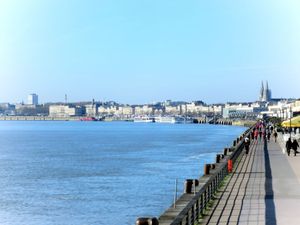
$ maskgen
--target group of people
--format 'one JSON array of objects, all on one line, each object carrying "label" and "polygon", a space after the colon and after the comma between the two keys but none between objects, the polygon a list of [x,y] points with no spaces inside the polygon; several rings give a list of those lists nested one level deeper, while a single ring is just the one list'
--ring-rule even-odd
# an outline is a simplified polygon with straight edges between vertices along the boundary
[{"label": "group of people", "polygon": [[269,141],[270,141],[271,137],[272,133],[274,137],[274,141],[277,142],[277,139],[278,135],[276,131],[272,125],[266,125],[265,123],[261,122],[254,127],[251,133],[251,138],[257,140],[261,141],[263,139]]},{"label": "group of people", "polygon": [[[269,142],[271,138],[272,134],[276,143],[277,141],[278,134],[276,131],[272,125],[273,124],[267,124],[264,122],[260,122],[256,124],[256,125],[253,129],[250,135],[250,136],[246,137],[244,142],[245,150],[246,154],[248,154],[250,146],[250,137],[251,137],[252,140],[257,140],[261,141],[263,139]],[[291,138],[290,137],[286,143],[286,148],[288,156],[290,156],[291,150],[293,150],[294,154],[295,157],[297,153],[300,153],[298,150],[299,144],[295,138],[292,142]]]},{"label": "group of people", "polygon": [[290,156],[291,149],[293,149],[294,153],[294,155],[295,157],[297,153],[299,153],[297,150],[299,146],[299,145],[296,139],[295,138],[292,142],[291,138],[289,138],[286,143],[286,148],[288,156]]}]

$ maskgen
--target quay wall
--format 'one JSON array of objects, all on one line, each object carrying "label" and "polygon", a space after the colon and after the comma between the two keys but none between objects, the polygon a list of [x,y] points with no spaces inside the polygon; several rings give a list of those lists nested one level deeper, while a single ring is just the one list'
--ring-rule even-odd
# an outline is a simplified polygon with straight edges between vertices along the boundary
[{"label": "quay wall", "polygon": [[0,116],[0,121],[74,121],[81,120],[79,119],[83,117],[58,117],[40,116]]}]

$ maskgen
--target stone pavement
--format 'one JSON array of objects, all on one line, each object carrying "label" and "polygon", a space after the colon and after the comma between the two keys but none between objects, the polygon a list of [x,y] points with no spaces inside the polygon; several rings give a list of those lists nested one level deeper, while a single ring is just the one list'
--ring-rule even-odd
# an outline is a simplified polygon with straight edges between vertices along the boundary
[{"label": "stone pavement", "polygon": [[300,225],[300,155],[288,157],[277,143],[272,140],[269,142],[252,140],[251,147],[248,155],[243,153],[234,171],[217,193],[215,199],[211,208],[200,222],[200,224],[204,224],[215,225],[215,224],[226,225],[240,224],[243,225],[278,225]]}]

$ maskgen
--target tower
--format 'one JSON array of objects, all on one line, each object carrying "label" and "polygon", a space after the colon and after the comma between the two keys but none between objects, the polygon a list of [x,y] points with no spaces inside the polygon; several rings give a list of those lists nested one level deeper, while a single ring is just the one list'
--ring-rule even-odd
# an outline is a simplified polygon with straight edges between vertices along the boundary
[{"label": "tower", "polygon": [[270,101],[271,99],[271,91],[268,86],[268,81],[266,81],[266,94],[265,92],[266,97],[266,101]]},{"label": "tower", "polygon": [[262,84],[260,92],[260,96],[259,100],[265,102],[267,102],[271,100],[271,91],[268,86],[268,81],[266,81],[266,86],[264,87],[263,81]]},{"label": "tower", "polygon": [[38,105],[38,95],[33,93],[34,94],[29,94],[28,97],[28,104],[31,105]]},{"label": "tower", "polygon": [[263,101],[264,95],[264,85],[262,80],[260,93],[259,100],[259,101]]}]

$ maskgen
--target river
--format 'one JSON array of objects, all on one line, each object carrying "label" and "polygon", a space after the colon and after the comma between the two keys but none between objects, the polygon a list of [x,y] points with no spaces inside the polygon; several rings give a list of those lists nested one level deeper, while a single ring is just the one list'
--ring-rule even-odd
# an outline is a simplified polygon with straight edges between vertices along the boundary
[{"label": "river", "polygon": [[182,192],[184,179],[197,178],[202,175],[204,163],[210,163],[214,161],[216,153],[222,152],[223,148],[231,145],[232,141],[244,131],[245,127],[199,124],[165,124],[120,122],[16,121],[0,121],[0,220],[2,225],[118,225],[133,225],[138,216],[158,216],[172,204],[175,189],[174,184],[178,178],[178,196]]}]

